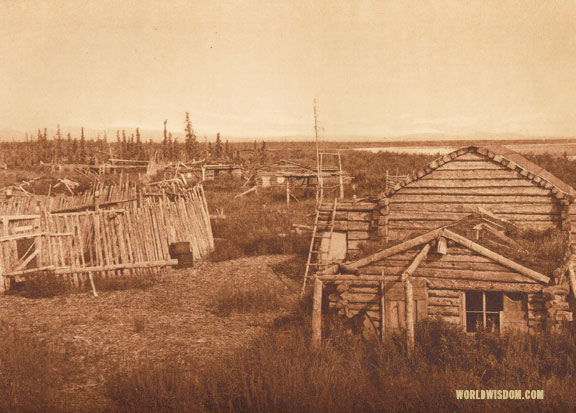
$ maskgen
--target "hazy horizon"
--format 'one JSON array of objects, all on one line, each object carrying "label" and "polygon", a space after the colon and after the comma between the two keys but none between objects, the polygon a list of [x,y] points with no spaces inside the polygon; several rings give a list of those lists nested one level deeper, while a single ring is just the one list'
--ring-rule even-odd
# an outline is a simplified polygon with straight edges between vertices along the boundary
[{"label": "hazy horizon", "polygon": [[292,136],[313,136],[313,98],[317,98],[321,134],[326,137],[343,136],[385,140],[411,135],[440,136],[508,135],[566,137],[576,135],[576,1],[541,2],[536,0],[416,1],[381,1],[295,0],[291,2],[255,0],[205,2],[197,0],[118,2],[109,0],[74,2],[62,0],[0,0],[0,57],[0,129],[32,132],[39,128],[80,128],[95,130],[136,129],[160,131],[165,118],[172,133],[183,133],[185,111],[189,113],[199,138],[219,132],[231,139],[250,138],[281,139]]}]

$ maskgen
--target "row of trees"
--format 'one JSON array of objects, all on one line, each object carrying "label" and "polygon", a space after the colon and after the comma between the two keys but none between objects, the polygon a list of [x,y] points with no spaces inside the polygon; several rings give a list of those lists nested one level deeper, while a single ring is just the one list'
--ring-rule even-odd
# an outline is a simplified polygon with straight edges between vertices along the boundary
[{"label": "row of trees", "polygon": [[46,128],[38,131],[36,138],[27,138],[25,142],[2,143],[0,157],[11,167],[30,167],[44,163],[91,164],[97,164],[111,158],[139,160],[189,161],[204,159],[208,161],[230,161],[239,163],[248,159],[260,163],[267,161],[267,154],[266,143],[262,142],[261,146],[254,142],[253,153],[246,159],[242,157],[240,151],[227,141],[223,142],[219,132],[214,143],[206,140],[200,144],[191,123],[189,113],[186,113],[184,128],[185,135],[182,143],[167,130],[167,121],[164,121],[163,139],[161,143],[151,141],[144,142],[138,127],[133,133],[127,134],[125,130],[117,130],[116,139],[109,141],[105,133],[95,139],[86,137],[82,127],[79,137],[75,137],[68,133],[64,137],[58,124],[55,135],[49,137]]}]

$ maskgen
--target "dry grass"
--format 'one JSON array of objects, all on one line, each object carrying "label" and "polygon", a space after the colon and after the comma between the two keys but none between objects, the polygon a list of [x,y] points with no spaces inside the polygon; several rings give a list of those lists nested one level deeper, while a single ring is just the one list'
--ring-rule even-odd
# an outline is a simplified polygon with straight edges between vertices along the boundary
[{"label": "dry grass", "polygon": [[309,247],[309,234],[296,234],[293,230],[292,224],[309,224],[313,221],[314,207],[314,200],[304,200],[300,202],[292,202],[288,207],[284,199],[270,192],[247,195],[241,198],[234,198],[234,194],[242,192],[243,188],[231,184],[225,189],[221,188],[222,182],[217,186],[208,186],[206,191],[208,203],[211,213],[215,213],[216,209],[224,210],[226,219],[212,221],[213,232],[216,239],[216,247],[211,256],[212,261],[223,261],[248,256],[275,254],[297,254],[306,255]]},{"label": "dry grass", "polygon": [[210,306],[213,313],[219,316],[228,316],[232,313],[264,312],[280,308],[283,303],[283,299],[286,291],[276,285],[259,284],[248,286],[239,286],[232,284],[225,284],[217,290],[211,300]]},{"label": "dry grass", "polygon": [[0,412],[43,412],[60,410],[66,403],[61,394],[60,389],[67,376],[71,376],[74,369],[74,363],[66,352],[58,350],[32,335],[23,333],[12,326],[2,323],[0,327]]},{"label": "dry grass", "polygon": [[[311,412],[434,411],[440,412],[497,410],[502,411],[557,411],[571,408],[576,401],[576,397],[570,389],[574,384],[576,345],[572,331],[558,334],[498,336],[482,333],[470,338],[455,328],[437,321],[420,322],[417,329],[417,346],[413,355],[408,355],[404,346],[404,337],[400,335],[391,336],[382,344],[363,341],[336,329],[335,339],[328,341],[317,351],[309,347],[309,320],[302,318],[300,324],[284,325],[255,340],[249,348],[238,352],[232,357],[216,361],[202,369],[190,364],[169,369],[159,366],[141,365],[126,374],[113,375],[108,382],[108,394],[116,402],[118,411],[184,411],[201,412],[216,411],[239,412]],[[545,389],[545,399],[536,401],[499,400],[456,400],[455,389]]]}]

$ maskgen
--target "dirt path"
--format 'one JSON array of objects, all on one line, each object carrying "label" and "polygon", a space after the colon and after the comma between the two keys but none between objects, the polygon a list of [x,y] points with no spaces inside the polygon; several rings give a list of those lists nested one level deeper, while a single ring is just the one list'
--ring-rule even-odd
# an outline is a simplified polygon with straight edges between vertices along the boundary
[{"label": "dirt path", "polygon": [[207,262],[198,264],[197,268],[186,270],[166,270],[155,285],[145,290],[131,290],[100,293],[98,299],[87,293],[44,299],[31,299],[14,296],[0,296],[0,319],[16,325],[18,330],[31,333],[67,352],[80,367],[78,374],[71,377],[63,391],[72,396],[73,402],[72,410],[106,410],[109,401],[103,393],[106,374],[120,366],[132,366],[140,362],[160,362],[176,365],[193,360],[200,363],[215,357],[224,357],[236,349],[247,344],[280,316],[287,312],[289,308],[279,308],[274,312],[253,314],[233,314],[227,317],[216,316],[210,310],[211,298],[224,283],[232,283],[236,286],[263,283],[284,291],[287,297],[294,297],[299,285],[298,278],[279,274],[277,269],[286,267],[285,275],[290,273],[290,256],[261,256],[216,263]]}]

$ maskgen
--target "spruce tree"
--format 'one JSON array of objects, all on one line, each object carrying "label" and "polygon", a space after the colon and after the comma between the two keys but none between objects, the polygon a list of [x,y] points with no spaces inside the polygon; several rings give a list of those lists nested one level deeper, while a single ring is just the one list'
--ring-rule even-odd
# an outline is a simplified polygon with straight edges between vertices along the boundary
[{"label": "spruce tree", "polygon": [[187,158],[190,160],[194,159],[198,156],[197,139],[195,132],[193,129],[192,124],[189,117],[189,113],[186,111],[185,124],[185,147]]}]

